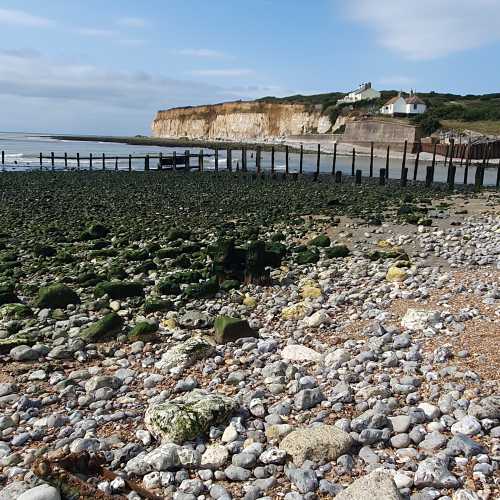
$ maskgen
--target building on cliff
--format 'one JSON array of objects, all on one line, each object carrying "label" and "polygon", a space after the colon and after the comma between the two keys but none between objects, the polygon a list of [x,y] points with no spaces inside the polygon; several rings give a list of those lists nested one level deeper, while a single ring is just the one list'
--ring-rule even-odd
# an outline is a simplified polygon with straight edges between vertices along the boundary
[{"label": "building on cliff", "polygon": [[336,102],[339,104],[346,104],[353,103],[365,100],[379,99],[381,96],[380,92],[372,88],[371,82],[368,82],[361,85],[355,90],[351,92],[341,99]]},{"label": "building on cliff", "polygon": [[393,116],[408,115],[413,115],[425,113],[426,109],[426,105],[424,101],[417,96],[412,90],[410,93],[409,97],[403,97],[400,93],[386,102],[380,110],[381,114]]}]

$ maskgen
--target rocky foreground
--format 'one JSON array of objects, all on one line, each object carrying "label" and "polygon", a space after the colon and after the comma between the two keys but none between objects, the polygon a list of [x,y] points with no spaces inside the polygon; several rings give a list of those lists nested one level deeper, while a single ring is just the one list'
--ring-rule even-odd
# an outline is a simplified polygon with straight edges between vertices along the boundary
[{"label": "rocky foreground", "polygon": [[174,498],[179,500],[284,498],[288,500],[330,498],[343,500],[440,499],[466,500],[499,498],[500,424],[499,355],[500,325],[500,216],[498,195],[433,191],[343,187],[307,181],[294,184],[223,176],[217,179],[136,174],[59,174],[10,174],[0,179],[3,195],[0,218],[0,499],[45,500],[88,498]]}]

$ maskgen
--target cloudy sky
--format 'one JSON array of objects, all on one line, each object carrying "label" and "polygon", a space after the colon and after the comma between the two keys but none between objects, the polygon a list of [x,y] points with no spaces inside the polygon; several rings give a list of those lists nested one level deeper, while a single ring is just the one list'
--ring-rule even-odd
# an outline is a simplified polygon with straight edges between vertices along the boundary
[{"label": "cloudy sky", "polygon": [[0,8],[0,131],[16,131],[118,134],[147,133],[156,109],[274,95],[346,91],[369,79],[378,89],[409,89],[462,93],[500,92],[500,0],[315,0],[145,0],[1,0]]}]

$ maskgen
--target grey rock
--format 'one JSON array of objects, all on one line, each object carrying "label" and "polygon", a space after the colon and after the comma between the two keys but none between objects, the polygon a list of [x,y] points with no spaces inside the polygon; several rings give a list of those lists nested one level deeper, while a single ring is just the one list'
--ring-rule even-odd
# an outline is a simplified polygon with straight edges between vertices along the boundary
[{"label": "grey rock", "polygon": [[306,410],[314,407],[323,401],[325,398],[323,394],[319,388],[313,389],[305,389],[299,392],[295,395],[294,404],[296,410]]},{"label": "grey rock", "polygon": [[251,471],[248,470],[241,467],[233,466],[235,465],[229,465],[224,471],[227,478],[231,481],[245,481],[249,479],[251,475]]},{"label": "grey rock", "polygon": [[316,473],[310,469],[296,468],[292,466],[285,469],[285,472],[290,481],[295,485],[300,493],[308,493],[316,491],[319,485],[318,479]]},{"label": "grey rock", "polygon": [[401,500],[402,498],[389,472],[378,469],[369,474],[354,481],[351,485],[334,497],[338,500],[365,500],[369,498],[371,500]]},{"label": "grey rock", "polygon": [[176,345],[163,354],[161,360],[155,364],[155,367],[161,370],[169,370],[173,368],[185,369],[193,365],[199,361],[205,359],[214,355],[216,350],[214,345],[210,342],[204,339],[197,337],[192,337],[184,342]]},{"label": "grey rock", "polygon": [[483,446],[467,436],[463,435],[457,434],[448,442],[446,452],[453,456],[462,455],[469,457],[481,454],[488,452]]},{"label": "grey rock", "polygon": [[19,496],[16,500],[62,500],[59,491],[54,487],[47,484],[42,484],[26,491]]},{"label": "grey rock", "polygon": [[446,460],[439,457],[432,457],[420,462],[414,477],[414,483],[417,488],[429,487],[442,488],[457,488],[459,485],[459,481],[448,469]]}]

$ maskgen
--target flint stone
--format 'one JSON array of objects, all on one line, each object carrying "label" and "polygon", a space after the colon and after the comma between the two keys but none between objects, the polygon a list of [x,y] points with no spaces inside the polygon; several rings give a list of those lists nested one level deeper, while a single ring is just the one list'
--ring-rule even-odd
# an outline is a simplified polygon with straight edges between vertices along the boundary
[{"label": "flint stone", "polygon": [[208,469],[214,470],[218,470],[222,468],[227,462],[229,457],[229,453],[227,449],[223,446],[217,445],[213,445],[208,447],[201,457],[201,466]]},{"label": "flint stone", "polygon": [[417,488],[431,487],[440,488],[457,488],[459,485],[459,481],[448,469],[446,461],[437,457],[433,457],[420,462],[414,477],[414,483]]},{"label": "flint stone", "polygon": [[420,331],[424,330],[428,326],[436,323],[440,321],[440,314],[438,311],[434,311],[414,309],[408,309],[401,321],[401,326],[406,329],[416,331]]},{"label": "flint stone", "polygon": [[325,399],[323,394],[319,388],[313,389],[305,389],[299,392],[295,395],[294,404],[296,410],[306,410],[312,408],[323,401]]},{"label": "flint stone", "polygon": [[369,498],[371,500],[401,500],[402,498],[398,490],[390,473],[380,469],[377,469],[369,474],[356,480],[347,488],[335,496],[335,500],[365,500]]},{"label": "flint stone", "polygon": [[211,426],[216,426],[226,423],[233,412],[239,407],[235,400],[223,395],[210,393],[200,390],[193,391],[170,401],[148,407],[145,414],[145,425],[152,435],[164,443],[172,442],[180,444],[186,441],[193,440],[200,436],[209,432]]},{"label": "flint stone", "polygon": [[333,461],[347,452],[353,443],[351,436],[337,427],[328,425],[319,425],[311,428],[299,429],[288,434],[280,443],[279,449],[284,451],[291,456],[295,465],[301,466],[305,460],[322,461]]},{"label": "flint stone", "polygon": [[283,350],[281,354],[282,358],[288,361],[297,362],[303,362],[308,361],[317,362],[322,357],[319,353],[305,346],[301,345],[286,345]]},{"label": "flint stone", "polygon": [[212,356],[216,350],[214,345],[207,340],[201,338],[193,337],[184,342],[173,347],[163,354],[161,360],[155,364],[156,368],[163,370],[169,370],[176,367],[187,368],[193,365],[197,362]]},{"label": "flint stone", "polygon": [[16,498],[19,500],[60,500],[61,498],[59,491],[55,488],[47,484],[42,484],[26,491]]}]

